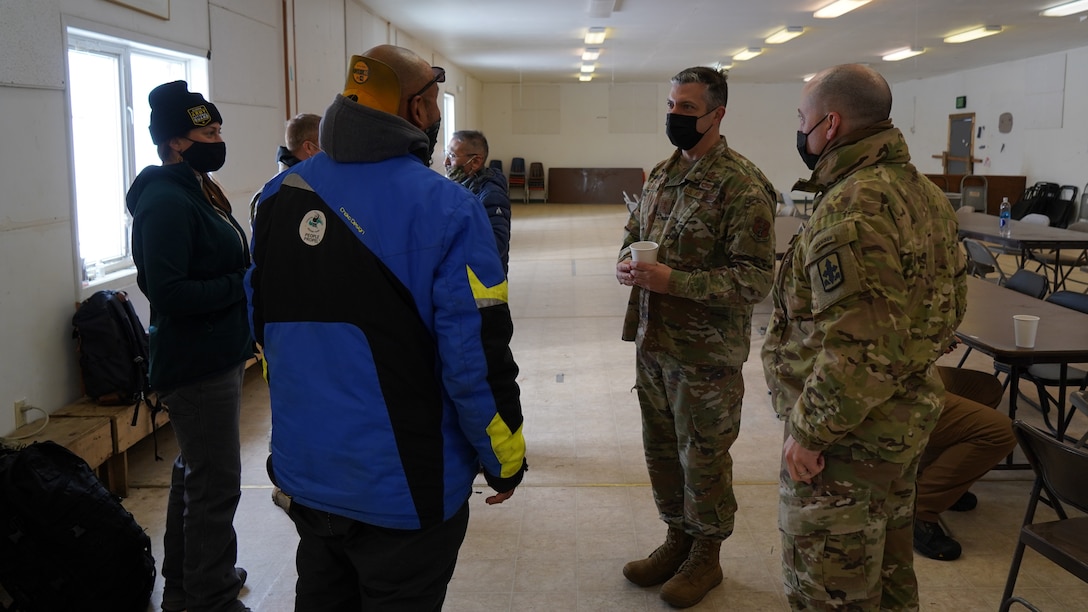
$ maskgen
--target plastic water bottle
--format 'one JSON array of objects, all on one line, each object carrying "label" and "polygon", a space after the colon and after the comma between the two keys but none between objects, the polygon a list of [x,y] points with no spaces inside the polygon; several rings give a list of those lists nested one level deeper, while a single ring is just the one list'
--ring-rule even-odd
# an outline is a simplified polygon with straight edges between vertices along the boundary
[{"label": "plastic water bottle", "polygon": [[1005,237],[1009,237],[1011,233],[1011,205],[1007,197],[1004,197],[1000,205],[999,218],[999,228],[1001,236]]}]

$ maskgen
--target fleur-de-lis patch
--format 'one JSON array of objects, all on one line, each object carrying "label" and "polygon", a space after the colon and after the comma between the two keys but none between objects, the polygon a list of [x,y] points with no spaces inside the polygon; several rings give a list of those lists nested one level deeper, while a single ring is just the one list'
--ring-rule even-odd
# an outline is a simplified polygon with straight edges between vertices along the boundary
[{"label": "fleur-de-lis patch", "polygon": [[839,258],[837,253],[831,253],[820,260],[817,265],[819,277],[824,291],[829,292],[840,286],[843,282],[844,278]]}]

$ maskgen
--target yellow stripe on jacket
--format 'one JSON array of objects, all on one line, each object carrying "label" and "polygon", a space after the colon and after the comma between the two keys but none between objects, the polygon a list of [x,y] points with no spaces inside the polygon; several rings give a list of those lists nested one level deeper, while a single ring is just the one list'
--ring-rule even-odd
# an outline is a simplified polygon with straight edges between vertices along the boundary
[{"label": "yellow stripe on jacket", "polygon": [[470,285],[478,309],[508,303],[508,284],[505,279],[500,283],[491,287],[486,286],[477,276],[470,266],[466,266]]}]

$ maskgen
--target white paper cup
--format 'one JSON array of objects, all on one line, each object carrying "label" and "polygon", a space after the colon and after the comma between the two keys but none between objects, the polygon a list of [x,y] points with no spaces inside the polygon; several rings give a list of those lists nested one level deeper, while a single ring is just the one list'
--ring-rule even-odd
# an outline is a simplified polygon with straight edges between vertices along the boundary
[{"label": "white paper cup", "polygon": [[1033,348],[1035,344],[1039,320],[1039,316],[1029,315],[1014,315],[1014,328],[1015,346],[1022,348]]},{"label": "white paper cup", "polygon": [[653,264],[657,262],[657,256],[659,247],[658,243],[651,241],[638,241],[630,245],[632,260],[636,262]]}]

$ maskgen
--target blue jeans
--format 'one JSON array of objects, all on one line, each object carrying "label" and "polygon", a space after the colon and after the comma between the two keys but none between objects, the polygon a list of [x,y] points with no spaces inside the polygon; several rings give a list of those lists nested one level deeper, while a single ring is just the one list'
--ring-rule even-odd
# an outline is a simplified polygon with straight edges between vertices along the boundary
[{"label": "blue jeans", "polygon": [[174,463],[168,503],[162,571],[165,583],[163,600],[164,608],[202,612],[231,612],[247,609],[237,599],[242,583],[235,569],[237,542],[233,521],[240,498],[240,440],[239,423],[244,362],[226,372],[172,390],[163,396],[181,452]]}]

